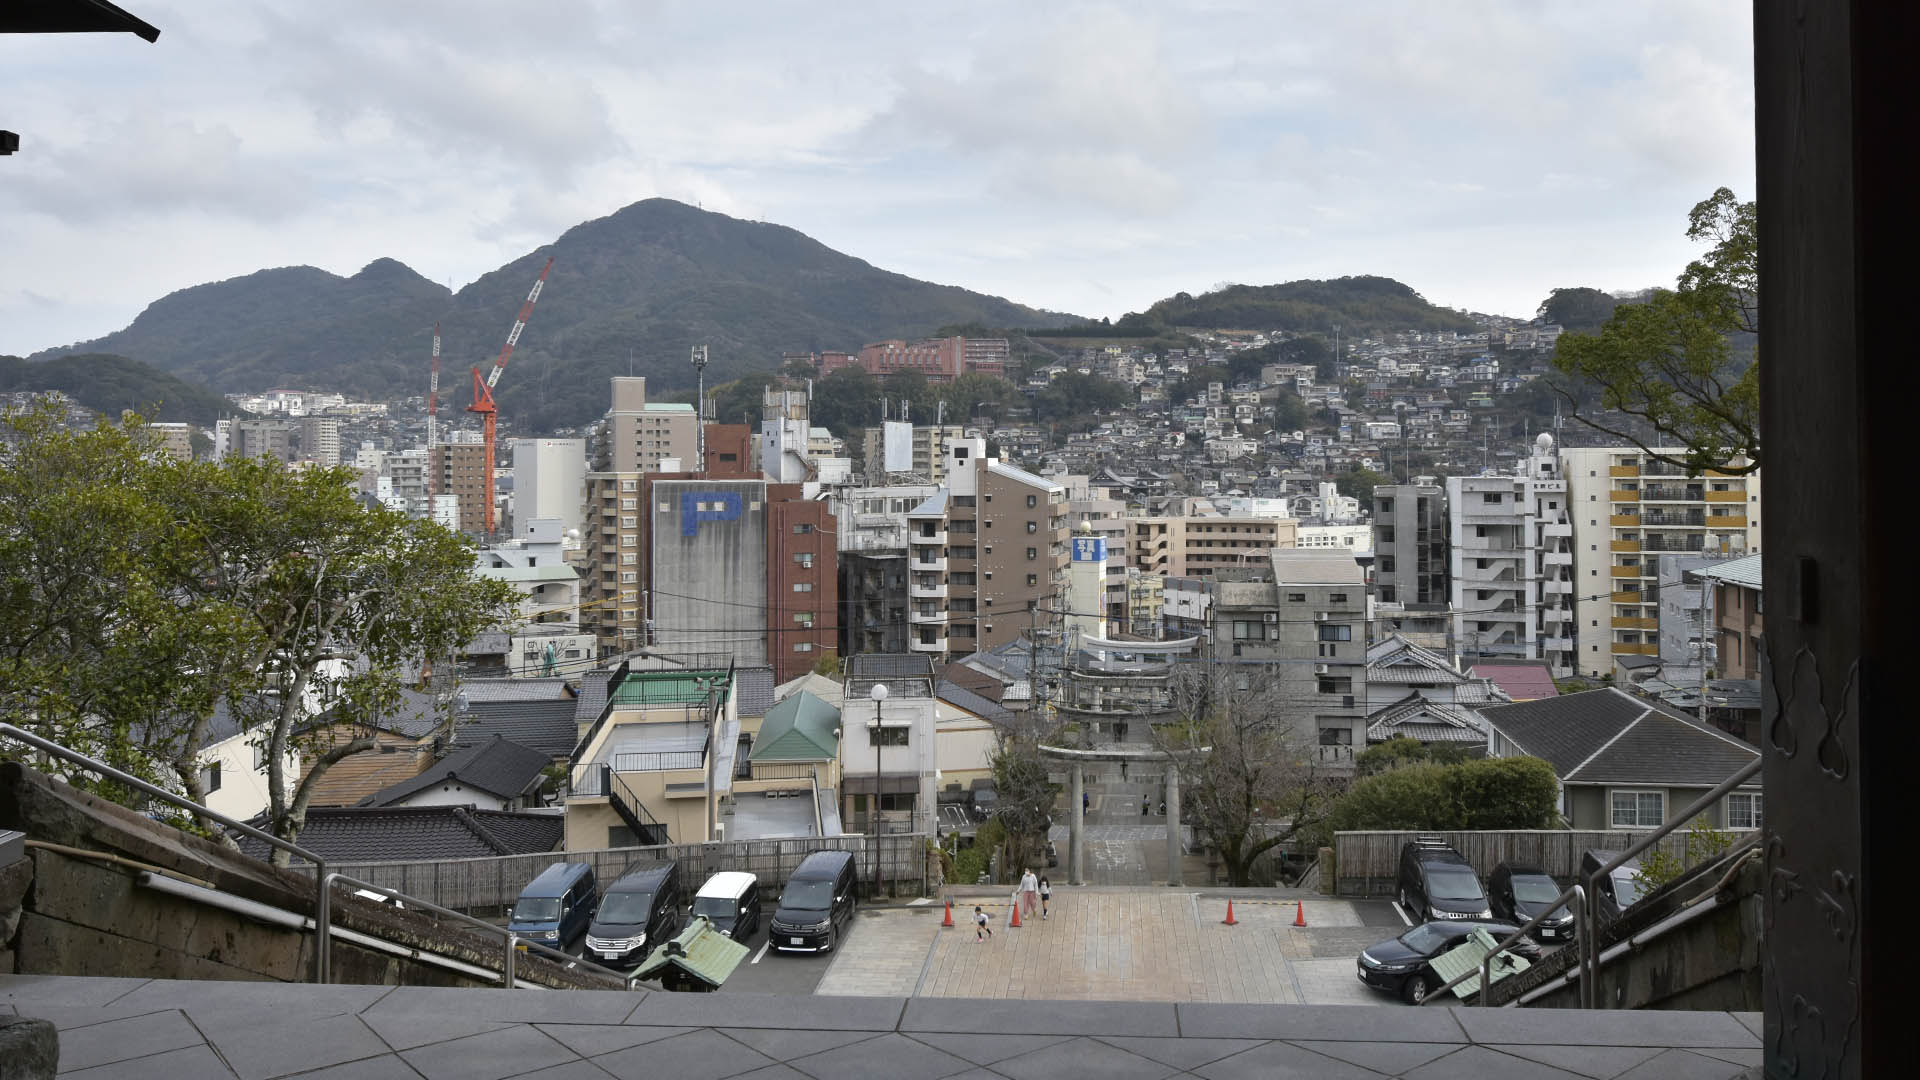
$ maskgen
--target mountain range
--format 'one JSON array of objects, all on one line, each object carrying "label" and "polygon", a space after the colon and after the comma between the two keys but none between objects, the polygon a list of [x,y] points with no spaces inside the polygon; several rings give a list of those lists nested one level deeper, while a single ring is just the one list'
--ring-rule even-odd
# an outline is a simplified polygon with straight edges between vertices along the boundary
[{"label": "mountain range", "polygon": [[[379,258],[348,278],[309,266],[284,267],[179,290],[152,303],[128,327],[94,340],[33,355],[43,377],[50,359],[112,353],[226,394],[288,387],[329,390],[376,401],[426,394],[432,330],[437,321],[443,332],[442,416],[455,415],[470,398],[470,367],[488,368],[547,257],[556,263],[497,393],[502,416],[523,431],[543,432],[582,424],[605,412],[612,374],[645,374],[653,397],[693,386],[689,346],[709,346],[708,386],[777,366],[782,352],[849,349],[887,338],[925,336],[944,326],[1100,330],[1085,319],[882,270],[783,226],[737,219],[665,199],[647,199],[576,227],[453,293],[394,259]],[[1193,327],[1328,333],[1336,323],[1350,336],[1384,329],[1470,329],[1466,317],[1431,304],[1403,283],[1379,276],[1231,287],[1194,297],[1181,293],[1120,321],[1146,335]]]},{"label": "mountain range", "polygon": [[709,384],[776,366],[782,352],[852,348],[884,338],[922,336],[945,324],[1054,327],[1083,320],[878,269],[784,226],[740,220],[665,199],[649,199],[588,222],[452,293],[393,259],[378,259],[348,278],[311,267],[280,268],[180,290],[153,303],[122,331],[33,358],[79,353],[117,353],[230,393],[299,385],[381,400],[426,393],[432,328],[437,320],[443,330],[442,413],[469,400],[469,367],[488,369],[532,283],[550,255],[556,264],[498,391],[502,415],[536,431],[583,423],[607,409],[611,374],[648,375],[652,393],[693,384],[689,346],[709,346]]}]

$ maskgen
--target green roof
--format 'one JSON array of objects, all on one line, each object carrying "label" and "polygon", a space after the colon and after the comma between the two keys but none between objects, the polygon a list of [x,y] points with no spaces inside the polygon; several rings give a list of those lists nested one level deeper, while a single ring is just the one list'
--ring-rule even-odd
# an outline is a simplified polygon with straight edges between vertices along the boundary
[{"label": "green roof", "polygon": [[711,987],[719,987],[751,950],[713,927],[706,917],[698,916],[691,921],[687,929],[675,938],[663,943],[651,953],[635,972],[636,978],[647,979],[662,976],[667,968],[676,968]]},{"label": "green roof", "polygon": [[730,687],[726,671],[696,671],[677,669],[669,671],[647,671],[629,672],[610,697],[613,707],[665,704],[701,704],[706,701],[707,687],[716,685],[720,692],[720,699],[724,701]]},{"label": "green roof", "polygon": [[773,706],[764,716],[759,734],[749,754],[750,762],[800,762],[829,760],[837,756],[838,740],[836,730],[840,725],[840,711],[830,704],[806,691],[799,691]]}]

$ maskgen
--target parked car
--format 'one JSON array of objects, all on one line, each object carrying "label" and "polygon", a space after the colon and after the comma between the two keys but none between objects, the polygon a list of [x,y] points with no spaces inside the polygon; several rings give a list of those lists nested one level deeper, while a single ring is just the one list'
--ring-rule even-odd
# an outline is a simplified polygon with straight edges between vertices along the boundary
[{"label": "parked car", "polygon": [[598,903],[597,887],[591,865],[586,863],[553,863],[524,887],[513,908],[508,929],[527,940],[562,949],[587,931]]},{"label": "parked car", "polygon": [[836,947],[844,925],[851,919],[857,905],[855,861],[852,853],[841,851],[816,851],[803,860],[786,885],[770,924],[770,942],[777,951],[824,952]]},{"label": "parked car", "polygon": [[1419,839],[1403,845],[1397,877],[1399,902],[1414,921],[1486,919],[1492,915],[1485,893],[1467,860],[1457,851],[1436,840]]},{"label": "parked car", "polygon": [[[1409,1004],[1418,1004],[1446,982],[1430,967],[1433,959],[1457,946],[1476,930],[1485,929],[1500,941],[1518,932],[1518,925],[1488,920],[1447,920],[1421,923],[1402,934],[1364,949],[1357,959],[1358,977],[1366,986],[1396,994]],[[1537,960],[1541,954],[1538,946],[1523,940],[1508,950],[1530,961]]]},{"label": "parked car", "polygon": [[604,965],[619,967],[637,967],[657,944],[678,935],[683,928],[683,909],[686,903],[685,886],[677,860],[634,871],[622,876],[608,889],[587,934],[586,945],[591,957]]},{"label": "parked car", "polygon": [[[1496,866],[1488,880],[1488,899],[1494,918],[1523,924],[1546,912],[1563,891],[1547,874],[1536,868],[1502,862]],[[1559,942],[1570,940],[1574,934],[1574,914],[1569,905],[1560,905],[1551,918],[1543,921],[1530,933],[1540,942]]]},{"label": "parked car", "polygon": [[701,886],[690,909],[690,916],[706,916],[716,929],[743,943],[759,928],[762,906],[757,877],[753,874],[739,871],[722,871],[714,874]]},{"label": "parked car", "polygon": [[[1591,890],[1587,902],[1593,906],[1597,922],[1611,922],[1643,897],[1643,890],[1636,876],[1640,869],[1640,861],[1636,858],[1629,860],[1601,879],[1597,888]],[[1593,874],[1621,853],[1589,849],[1582,856],[1579,880],[1584,886]]]}]

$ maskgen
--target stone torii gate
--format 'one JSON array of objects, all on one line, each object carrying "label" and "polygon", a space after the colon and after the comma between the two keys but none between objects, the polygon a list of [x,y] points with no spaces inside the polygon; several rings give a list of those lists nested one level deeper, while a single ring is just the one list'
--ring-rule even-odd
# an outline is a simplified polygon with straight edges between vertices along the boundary
[{"label": "stone torii gate", "polygon": [[1038,750],[1047,759],[1065,762],[1071,766],[1070,802],[1069,885],[1085,884],[1085,860],[1084,819],[1085,765],[1097,762],[1148,763],[1166,766],[1166,819],[1170,886],[1184,885],[1182,865],[1184,853],[1181,841],[1179,771],[1180,757],[1192,761],[1204,759],[1206,748],[1175,755],[1147,748],[1134,749],[1118,747],[1096,748],[1069,748],[1042,744]]}]

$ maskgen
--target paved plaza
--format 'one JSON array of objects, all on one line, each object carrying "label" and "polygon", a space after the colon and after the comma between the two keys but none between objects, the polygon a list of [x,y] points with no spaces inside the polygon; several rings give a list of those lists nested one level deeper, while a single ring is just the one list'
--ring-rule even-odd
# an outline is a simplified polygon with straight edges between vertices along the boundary
[{"label": "paved plaza", "polygon": [[[1394,1005],[1393,999],[1367,990],[1355,976],[1355,957],[1362,948],[1401,931],[1398,924],[1368,926],[1357,904],[1335,899],[1305,898],[1307,928],[1295,928],[1296,902],[1235,896],[1235,926],[1223,925],[1227,898],[1218,891],[1157,888],[1060,888],[1056,889],[1051,918],[1010,927],[1008,897],[969,896],[955,899],[955,928],[942,929],[940,907],[865,910],[815,992],[824,995],[884,995],[1045,1000]],[[978,944],[970,922],[975,902],[991,912],[994,937]]]}]

